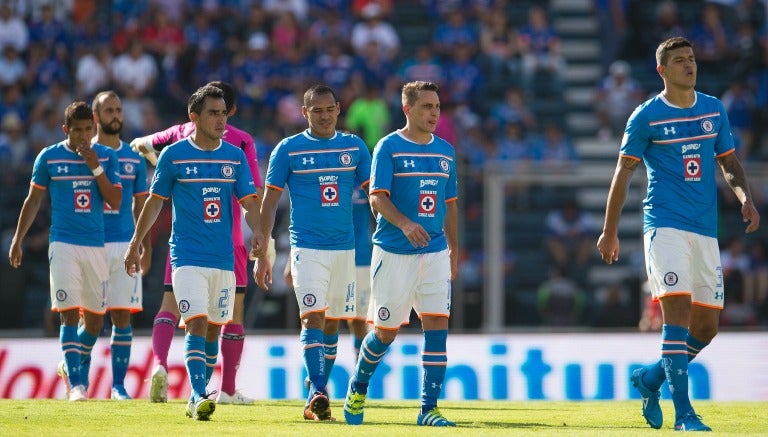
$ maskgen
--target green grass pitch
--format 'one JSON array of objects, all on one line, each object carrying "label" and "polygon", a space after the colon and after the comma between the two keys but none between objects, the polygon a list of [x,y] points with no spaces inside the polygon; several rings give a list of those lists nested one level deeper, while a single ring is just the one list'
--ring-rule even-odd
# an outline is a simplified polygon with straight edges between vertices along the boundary
[{"label": "green grass pitch", "polygon": [[[577,436],[606,436],[665,435],[673,432],[673,409],[671,401],[661,401],[666,416],[663,428],[658,430],[649,429],[640,413],[640,401],[534,402],[444,401],[439,404],[444,415],[457,423],[458,427],[427,429],[414,425],[419,401],[369,400],[366,406],[365,424],[358,426],[349,426],[344,423],[341,400],[332,400],[332,410],[337,422],[308,423],[302,419],[303,401],[259,401],[249,406],[220,405],[209,422],[197,422],[185,417],[185,402],[173,401],[166,404],[151,404],[145,399],[120,402],[101,400],[71,403],[63,400],[18,400],[0,399],[0,436],[134,436],[261,436],[378,436],[453,435],[504,436],[508,435]],[[727,402],[695,401],[694,406],[707,424],[719,435],[768,435],[768,402]]]}]

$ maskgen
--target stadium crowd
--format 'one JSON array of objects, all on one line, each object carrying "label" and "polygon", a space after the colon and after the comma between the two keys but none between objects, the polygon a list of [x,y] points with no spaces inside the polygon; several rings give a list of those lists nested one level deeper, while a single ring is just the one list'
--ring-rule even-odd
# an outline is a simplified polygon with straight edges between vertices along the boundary
[{"label": "stadium crowd", "polygon": [[[63,139],[61,121],[64,108],[75,99],[89,101],[100,91],[113,88],[121,97],[126,120],[121,138],[126,141],[187,120],[186,101],[191,92],[204,83],[217,80],[233,83],[239,92],[238,110],[232,121],[254,137],[260,164],[265,167],[272,149],[279,139],[306,128],[300,109],[302,92],[312,83],[325,83],[337,91],[343,108],[338,127],[360,134],[371,149],[381,135],[404,123],[400,102],[400,84],[417,79],[440,83],[443,115],[436,133],[456,146],[465,176],[459,192],[470,193],[482,190],[482,169],[489,161],[504,161],[520,168],[543,165],[554,168],[571,166],[581,159],[565,120],[566,60],[546,2],[503,0],[134,0],[0,0],[0,225],[4,255],[26,191],[33,159],[45,147]],[[764,1],[594,1],[594,13],[600,22],[601,66],[605,79],[593,84],[601,102],[624,101],[658,91],[662,85],[648,61],[651,48],[667,36],[682,34],[694,41],[699,62],[703,64],[700,90],[722,97],[731,118],[741,157],[747,162],[768,160],[768,138],[763,130],[768,124],[768,39]],[[23,271],[11,272],[4,261],[0,296],[10,310],[0,320],[0,328],[48,328],[47,230],[46,214],[39,214],[28,237],[28,262]],[[742,247],[728,239],[727,280],[741,310],[724,320],[735,325],[768,324],[767,263],[764,240],[751,240]],[[593,286],[577,276],[578,299],[589,298],[595,313],[581,312],[573,324],[606,326],[606,314],[636,310],[625,324],[615,320],[609,326],[638,326],[640,308],[628,308],[634,289],[608,283],[603,291],[587,292]],[[481,239],[463,240],[462,273],[467,286],[482,289]],[[159,303],[162,267],[157,264],[145,279],[145,316],[137,317],[136,327],[151,326],[151,315]],[[466,225],[480,232],[482,196],[461,196]],[[596,105],[601,127],[593,134],[607,139],[619,135],[609,107]],[[408,13],[428,18],[422,33],[407,32],[396,20]],[[285,317],[271,313],[251,322],[249,327],[284,327]],[[162,247],[169,231],[160,219],[153,231],[155,246]],[[510,248],[507,272],[514,283],[515,247]],[[534,324],[549,319],[549,311],[534,319]],[[611,6],[619,4],[621,13],[612,14]],[[605,311],[605,305],[617,305],[616,311]],[[605,152],[613,159],[616,147]],[[166,258],[158,250],[157,263]],[[546,272],[557,265],[540,266]]]}]

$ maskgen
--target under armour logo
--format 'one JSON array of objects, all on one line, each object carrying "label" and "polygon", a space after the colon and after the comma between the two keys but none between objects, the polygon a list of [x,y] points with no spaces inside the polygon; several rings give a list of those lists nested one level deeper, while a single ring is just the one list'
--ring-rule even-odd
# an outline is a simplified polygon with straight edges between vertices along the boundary
[{"label": "under armour logo", "polygon": [[197,167],[186,167],[186,174],[188,175],[193,173],[195,174],[199,173],[197,171]]},{"label": "under armour logo", "polygon": [[412,160],[405,160],[404,159],[403,164],[405,168],[411,167],[415,167],[415,160],[411,159]]},{"label": "under armour logo", "polygon": [[666,135],[668,135],[672,134],[672,135],[676,134],[676,132],[675,127],[665,127],[663,128],[665,136]]},{"label": "under armour logo", "polygon": [[304,157],[302,159],[302,164],[305,165],[309,164],[314,165],[314,157],[308,157],[310,158]]},{"label": "under armour logo", "polygon": [[435,382],[431,383],[431,387],[434,389],[442,389],[442,384],[434,383]]},{"label": "under armour logo", "polygon": [[716,300],[720,300],[723,299],[724,295],[724,293],[715,292],[714,295],[714,296]]},{"label": "under armour logo", "polygon": [[68,166],[64,165],[66,166],[57,166],[57,172],[60,173],[68,173]]}]

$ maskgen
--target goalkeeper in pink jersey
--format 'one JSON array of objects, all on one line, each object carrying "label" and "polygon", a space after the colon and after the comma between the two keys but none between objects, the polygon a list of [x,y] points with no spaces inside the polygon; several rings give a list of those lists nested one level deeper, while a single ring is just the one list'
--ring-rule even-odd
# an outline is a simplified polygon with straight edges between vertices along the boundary
[{"label": "goalkeeper in pink jersey", "polygon": [[[244,242],[241,226],[241,209],[237,200],[233,198],[233,237],[235,257],[236,292],[233,320],[222,329],[221,336],[221,384],[217,404],[251,404],[254,400],[245,396],[236,389],[236,375],[242,355],[244,340],[244,302],[245,292],[248,282],[248,255]],[[154,320],[152,335],[153,350],[156,362],[152,373],[149,396],[151,402],[166,402],[168,381],[167,370],[167,357],[179,318],[179,312],[172,288],[170,258],[166,263],[164,283],[164,293],[161,306]],[[189,136],[194,130],[194,124],[190,122],[173,126],[163,131],[135,139],[131,143],[131,147],[140,154],[153,158],[155,153],[172,144]],[[259,202],[263,195],[263,185],[258,166],[254,139],[247,133],[227,123],[223,140],[241,148],[245,153],[253,180],[256,186]],[[228,117],[236,112],[235,92],[232,86],[225,82],[216,81],[208,83],[223,90]],[[274,253],[274,241],[269,244]]]}]

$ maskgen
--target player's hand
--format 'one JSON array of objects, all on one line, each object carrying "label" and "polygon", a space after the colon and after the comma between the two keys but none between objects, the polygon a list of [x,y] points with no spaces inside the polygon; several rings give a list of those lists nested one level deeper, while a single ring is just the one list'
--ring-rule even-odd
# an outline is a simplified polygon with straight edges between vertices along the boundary
[{"label": "player's hand", "polygon": [[618,236],[614,235],[610,236],[604,233],[602,233],[599,238],[597,244],[597,248],[601,255],[601,259],[609,265],[618,260],[619,254],[619,249],[620,249]]},{"label": "player's hand", "polygon": [[256,259],[265,256],[267,251],[267,245],[264,236],[260,233],[256,232],[252,234],[250,242],[251,242],[251,250],[249,256],[250,259]]},{"label": "player's hand", "polygon": [[414,222],[410,222],[404,226],[403,225],[402,231],[412,245],[416,248],[421,248],[426,247],[431,239],[428,233],[420,224]]},{"label": "player's hand", "polygon": [[9,260],[10,264],[13,268],[17,268],[21,265],[22,257],[22,251],[21,244],[14,239],[9,250]]},{"label": "player's hand", "polygon": [[124,267],[126,272],[129,276],[134,277],[136,273],[140,271],[141,267],[141,263],[138,245],[129,244],[128,248],[124,256]]},{"label": "player's hand", "polygon": [[269,286],[272,282],[272,265],[267,258],[265,254],[261,256],[256,258],[253,271],[254,276],[254,280],[259,287],[268,292]]},{"label": "player's hand", "polygon": [[746,228],[745,233],[751,233],[757,231],[759,227],[760,220],[760,216],[758,211],[754,206],[752,202],[747,202],[742,206],[741,210],[743,218],[743,222],[749,223]]},{"label": "player's hand", "polygon": [[157,157],[156,155],[157,151],[147,137],[139,137],[130,142],[130,146],[132,150],[142,156],[153,165],[156,165],[157,161]]},{"label": "player's hand", "polygon": [[74,145],[75,150],[78,155],[83,158],[87,166],[92,170],[96,169],[100,165],[97,153],[91,148],[91,142],[85,141]]}]

